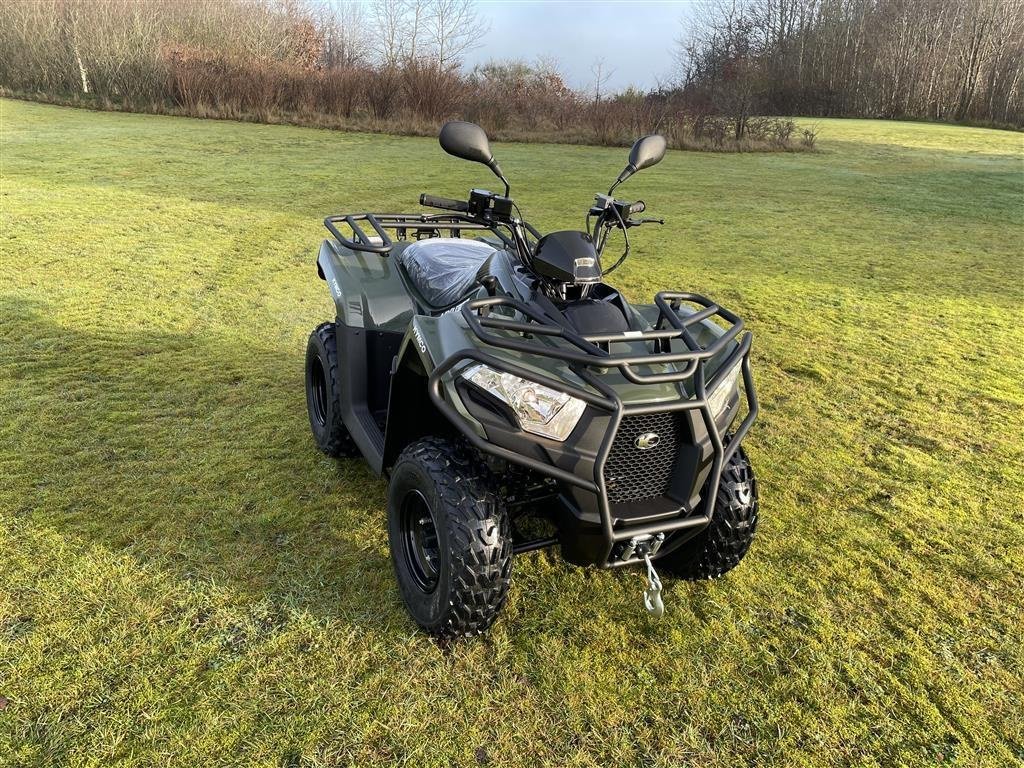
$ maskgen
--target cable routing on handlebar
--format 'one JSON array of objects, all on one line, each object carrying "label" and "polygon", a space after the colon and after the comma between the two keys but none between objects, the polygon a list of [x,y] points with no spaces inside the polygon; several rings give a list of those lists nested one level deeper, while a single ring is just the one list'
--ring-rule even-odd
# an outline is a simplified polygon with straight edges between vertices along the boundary
[{"label": "cable routing on handlebar", "polygon": [[[602,277],[616,270],[625,261],[629,254],[630,250],[630,243],[626,225],[619,211],[618,206],[612,205],[611,208],[614,212],[624,236],[625,244],[625,248],[621,257],[607,270],[602,270]],[[605,242],[607,235],[606,233],[601,244],[601,252],[603,252]],[[638,201],[642,204],[642,201]]]}]

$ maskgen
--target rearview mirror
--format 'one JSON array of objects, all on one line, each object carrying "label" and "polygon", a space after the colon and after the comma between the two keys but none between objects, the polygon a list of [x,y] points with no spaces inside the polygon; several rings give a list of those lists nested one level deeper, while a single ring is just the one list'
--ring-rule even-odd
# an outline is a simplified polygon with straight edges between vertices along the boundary
[{"label": "rearview mirror", "polygon": [[652,134],[640,138],[633,144],[629,158],[629,165],[633,167],[635,172],[657,164],[663,159],[667,148],[667,141],[662,135]]},{"label": "rearview mirror", "polygon": [[479,125],[462,121],[449,121],[442,126],[439,136],[439,142],[442,148],[449,154],[459,158],[487,165],[492,171],[505,184],[505,197],[509,194],[510,187],[491,151],[486,133]]},{"label": "rearview mirror", "polygon": [[615,187],[638,171],[654,165],[663,159],[667,149],[667,141],[662,135],[652,134],[640,138],[632,145],[628,164],[609,191],[610,195]]},{"label": "rearview mirror", "polygon": [[448,154],[467,160],[484,164],[489,166],[494,160],[486,134],[480,126],[472,123],[460,121],[452,121],[444,124],[439,135],[439,142],[441,146]]}]

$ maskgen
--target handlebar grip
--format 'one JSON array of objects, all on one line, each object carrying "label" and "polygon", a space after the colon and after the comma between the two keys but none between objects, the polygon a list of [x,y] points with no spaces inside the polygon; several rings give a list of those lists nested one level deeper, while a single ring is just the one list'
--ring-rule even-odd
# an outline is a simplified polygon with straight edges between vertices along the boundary
[{"label": "handlebar grip", "polygon": [[629,211],[628,211],[630,215],[644,212],[646,208],[645,202],[641,201],[637,201],[629,206]]},{"label": "handlebar grip", "polygon": [[440,197],[424,193],[420,197],[419,201],[421,205],[436,208],[461,212],[469,212],[469,205],[463,201],[448,198]]}]

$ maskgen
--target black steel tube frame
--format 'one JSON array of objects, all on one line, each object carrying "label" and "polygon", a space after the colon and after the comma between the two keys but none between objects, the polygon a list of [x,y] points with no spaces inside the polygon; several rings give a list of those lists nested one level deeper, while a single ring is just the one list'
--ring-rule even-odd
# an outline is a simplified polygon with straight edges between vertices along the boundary
[{"label": "black steel tube frame", "polygon": [[[746,332],[708,385],[705,373],[705,362],[725,349],[744,327],[741,319],[702,296],[690,293],[660,292],[654,299],[661,313],[655,331],[582,336],[550,323],[539,312],[510,297],[493,297],[466,302],[461,311],[474,334],[488,345],[568,361],[573,369],[595,392],[527,369],[477,349],[459,350],[436,366],[428,379],[428,392],[434,404],[477,449],[595,494],[597,498],[605,547],[599,565],[610,568],[638,561],[610,561],[615,544],[636,537],[705,527],[710,523],[723,469],[756,419],[759,408],[749,363],[751,335]],[[610,414],[612,420],[596,454],[593,479],[582,477],[552,465],[493,444],[478,435],[453,406],[444,399],[440,379],[457,364],[467,361],[475,361],[566,393]],[[698,409],[712,444],[714,458],[701,514],[615,529],[604,481],[604,466],[624,416]],[[677,382],[693,377],[695,389],[694,397],[673,403],[626,405],[612,388],[596,377],[588,368],[604,369],[618,367],[629,380],[636,383]],[[708,394],[736,362],[740,360],[748,411],[727,446],[711,412]],[[681,338],[689,350],[680,354],[664,351],[641,355],[615,355],[597,345],[603,342],[653,341],[662,346],[671,338]],[[733,324],[713,344],[701,348],[688,329],[695,324],[716,315]],[[487,327],[562,338],[577,347],[578,351],[488,334]],[[512,306],[526,316],[536,320],[536,324],[507,321],[484,323],[491,308],[500,305]],[[642,375],[632,370],[632,366],[687,361],[685,370],[668,374]],[[683,300],[705,308],[682,318],[677,311]],[[665,323],[673,327],[666,331],[660,327]]]},{"label": "black steel tube frame", "polygon": [[558,543],[558,539],[554,537],[530,540],[514,544],[513,549],[513,554],[521,554],[538,550],[554,546]]},{"label": "black steel tube frame", "polygon": [[[615,334],[581,335],[554,323],[538,310],[509,296],[496,296],[468,302],[462,307],[462,315],[475,335],[487,344],[524,353],[556,358],[572,363],[599,368],[618,367],[627,379],[638,384],[679,382],[691,378],[696,372],[699,363],[717,355],[738,336],[745,326],[739,317],[697,294],[661,291],[655,298],[660,314],[656,329],[652,331]],[[663,347],[673,338],[681,338],[689,349],[685,352],[673,353],[665,351],[651,354],[614,355],[598,345],[616,342],[659,341]],[[709,347],[700,347],[689,332],[688,328],[716,314],[730,323],[730,327]],[[487,333],[487,328],[562,338],[578,349],[570,350]],[[632,366],[681,362],[689,363],[684,370],[670,373],[641,375]],[[491,317],[490,312],[496,306],[509,306],[535,322],[531,323]],[[682,301],[700,304],[705,308],[683,318],[677,312]],[[674,327],[666,331],[659,327],[666,321]]]}]

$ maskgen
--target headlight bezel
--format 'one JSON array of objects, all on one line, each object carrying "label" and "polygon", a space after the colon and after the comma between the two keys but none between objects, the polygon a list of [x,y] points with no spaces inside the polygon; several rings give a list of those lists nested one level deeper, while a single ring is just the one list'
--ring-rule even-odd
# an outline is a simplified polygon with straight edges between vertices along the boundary
[{"label": "headlight bezel", "polygon": [[[479,362],[474,362],[464,367],[458,374],[459,378],[506,406],[507,412],[523,432],[559,442],[565,442],[578,425],[586,409],[586,402],[563,391]],[[734,395],[738,393],[743,371],[744,357],[739,357],[726,371],[724,375],[715,375],[716,380],[706,395],[707,403],[716,424],[726,415]],[[535,398],[524,397],[529,389],[533,392]],[[550,409],[550,415],[545,416],[545,407]]]},{"label": "headlight bezel", "polygon": [[474,363],[459,372],[460,378],[504,404],[509,410],[519,428],[530,434],[560,442],[567,440],[580,421],[586,408],[585,401],[541,383],[509,373],[483,363]]},{"label": "headlight bezel", "polygon": [[738,391],[741,377],[744,358],[741,356],[728,368],[723,376],[717,378],[717,382],[713,389],[706,394],[706,399],[713,418],[717,424],[726,413],[732,400],[733,393]]}]

